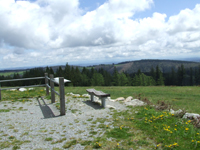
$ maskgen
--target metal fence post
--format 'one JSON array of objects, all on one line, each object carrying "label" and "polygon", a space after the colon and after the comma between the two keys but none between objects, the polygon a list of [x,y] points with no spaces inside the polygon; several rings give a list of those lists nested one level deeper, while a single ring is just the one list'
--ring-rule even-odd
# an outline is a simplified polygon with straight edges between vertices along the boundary
[{"label": "metal fence post", "polygon": [[65,115],[65,97],[64,82],[64,77],[60,77],[59,79],[59,83],[60,97],[60,115]]},{"label": "metal fence post", "polygon": [[48,97],[49,93],[49,87],[47,86],[48,82],[48,78],[46,77],[48,77],[48,73],[45,73],[45,80],[46,90],[46,94]]},{"label": "metal fence post", "polygon": [[[51,92],[51,103],[55,103],[55,94],[53,90],[54,90],[54,82],[50,80]],[[52,79],[53,81],[54,75],[52,74],[50,74],[50,79]]]}]

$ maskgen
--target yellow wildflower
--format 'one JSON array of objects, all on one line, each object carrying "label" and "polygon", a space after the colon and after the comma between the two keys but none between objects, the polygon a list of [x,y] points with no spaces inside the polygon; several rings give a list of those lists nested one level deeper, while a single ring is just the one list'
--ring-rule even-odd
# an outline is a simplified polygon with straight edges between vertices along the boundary
[{"label": "yellow wildflower", "polygon": [[190,128],[185,128],[186,131],[190,130],[188,129]]},{"label": "yellow wildflower", "polygon": [[159,147],[161,145],[159,144],[156,146]]},{"label": "yellow wildflower", "polygon": [[179,144],[177,143],[172,144],[175,146],[176,146]]}]

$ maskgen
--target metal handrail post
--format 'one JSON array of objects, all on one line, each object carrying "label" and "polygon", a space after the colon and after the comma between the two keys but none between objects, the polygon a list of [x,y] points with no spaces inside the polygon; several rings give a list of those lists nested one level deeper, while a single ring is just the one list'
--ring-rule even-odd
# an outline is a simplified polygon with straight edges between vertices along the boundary
[{"label": "metal handrail post", "polygon": [[48,73],[45,73],[45,80],[46,90],[46,94],[48,97],[49,93],[49,87],[47,86],[48,84]]},{"label": "metal handrail post", "polygon": [[54,77],[54,75],[52,74],[50,74],[50,80],[51,79],[53,79],[49,81],[51,82],[50,83],[51,89],[51,103],[55,103],[55,99],[54,86],[54,82],[52,80],[53,80]]},{"label": "metal handrail post", "polygon": [[65,98],[64,83],[64,77],[60,77],[59,79],[59,83],[60,97],[60,115],[65,115]]}]

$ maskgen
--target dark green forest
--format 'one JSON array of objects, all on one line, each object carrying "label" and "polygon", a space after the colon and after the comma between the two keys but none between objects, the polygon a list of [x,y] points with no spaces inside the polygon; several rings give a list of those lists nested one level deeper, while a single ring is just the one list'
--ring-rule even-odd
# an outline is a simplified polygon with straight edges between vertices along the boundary
[{"label": "dark green forest", "polygon": [[[98,69],[84,67],[80,69],[80,68],[68,65],[68,62],[64,68],[60,66],[55,72],[51,67],[41,68],[35,68],[25,71],[22,76],[16,73],[12,76],[0,76],[0,80],[4,80],[35,77],[40,77],[44,76],[44,73],[52,74],[56,77],[63,77],[67,79],[71,80],[71,83],[67,83],[66,86],[165,86],[163,85],[170,86],[170,85],[177,86],[187,86],[200,85],[200,65],[197,67],[190,67],[189,69],[185,69],[184,65],[180,65],[176,70],[172,67],[170,72],[167,73],[163,73],[158,65],[150,68],[150,72],[141,72],[141,68],[135,73],[131,73],[123,72],[119,73],[115,67],[113,72],[110,73],[102,68]],[[1,86],[20,86],[31,85],[44,84],[44,79],[37,80],[30,80],[10,82],[5,82],[1,83]]]}]

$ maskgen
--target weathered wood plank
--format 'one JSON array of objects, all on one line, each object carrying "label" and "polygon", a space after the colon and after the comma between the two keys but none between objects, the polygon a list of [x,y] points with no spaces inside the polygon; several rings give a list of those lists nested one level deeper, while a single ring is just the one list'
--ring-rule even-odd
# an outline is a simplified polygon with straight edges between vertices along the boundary
[{"label": "weathered wood plank", "polygon": [[106,93],[105,93],[101,91],[98,91],[94,89],[86,89],[87,92],[91,94],[94,94],[95,96],[102,97],[107,97],[111,95]]},{"label": "weathered wood plank", "polygon": [[46,90],[46,94],[48,97],[49,93],[49,87],[47,86],[48,84],[48,73],[45,73],[45,80]]},{"label": "weathered wood plank", "polygon": [[55,99],[54,86],[54,82],[52,80],[53,80],[54,77],[54,75],[52,74],[50,74],[50,80],[51,79],[53,79],[49,81],[51,82],[50,83],[51,89],[51,103],[55,103]]},{"label": "weathered wood plank", "polygon": [[64,78],[62,77],[59,78],[59,83],[60,97],[60,114],[61,116],[66,114],[65,109],[65,98],[64,83]]}]

